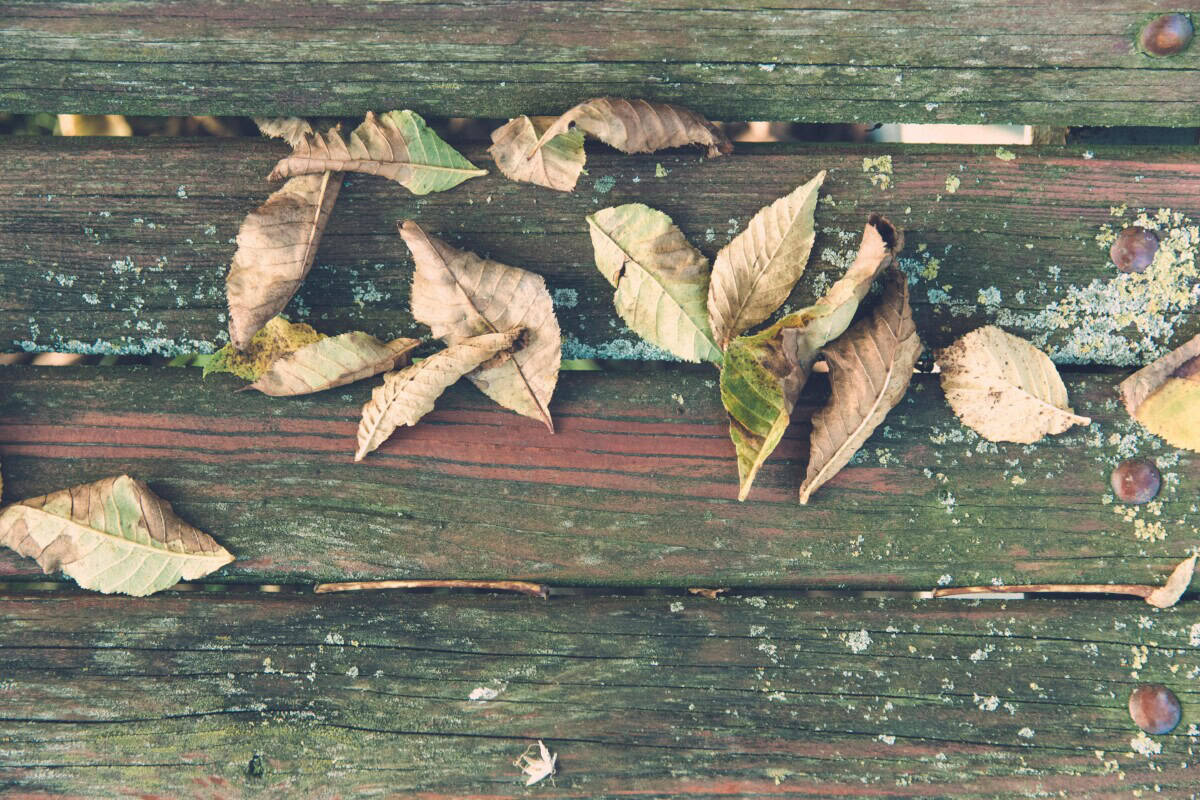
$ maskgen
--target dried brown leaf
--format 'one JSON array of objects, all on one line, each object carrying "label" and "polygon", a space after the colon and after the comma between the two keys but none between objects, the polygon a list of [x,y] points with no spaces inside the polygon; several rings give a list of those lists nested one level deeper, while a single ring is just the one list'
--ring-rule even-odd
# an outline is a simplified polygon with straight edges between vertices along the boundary
[{"label": "dried brown leaf", "polygon": [[859,322],[822,351],[830,368],[831,397],[813,417],[807,473],[799,494],[800,504],[806,504],[812,493],[840,471],[905,394],[922,347],[913,322],[906,277],[893,267],[889,270],[883,298],[869,316]]},{"label": "dried brown leaf", "polygon": [[491,132],[492,145],[489,150],[501,172],[511,180],[531,183],[561,191],[572,191],[586,161],[583,132],[576,130],[568,131],[550,140],[530,157],[526,155],[536,146],[539,136],[549,125],[553,118],[519,116]]},{"label": "dried brown leaf", "polygon": [[254,389],[271,396],[291,396],[313,393],[347,384],[406,365],[411,351],[419,345],[419,339],[403,338],[385,343],[363,332],[354,331],[322,339],[302,347],[275,360],[260,378],[244,389]]},{"label": "dried brown leaf", "polygon": [[599,97],[580,103],[563,114],[545,130],[525,157],[530,158],[555,137],[565,133],[574,127],[626,153],[648,153],[656,150],[693,144],[706,147],[709,158],[732,152],[733,145],[719,128],[699,114],[683,107],[668,104],[611,97]]},{"label": "dried brown leaf", "polygon": [[448,387],[499,352],[512,346],[522,332],[515,330],[502,333],[490,333],[462,340],[412,366],[385,374],[383,384],[374,389],[371,399],[364,405],[358,433],[355,461],[359,461],[386,441],[397,427],[414,425],[433,408],[436,400]]},{"label": "dried brown leaf", "polygon": [[1174,568],[1165,585],[1156,588],[1146,596],[1146,602],[1159,608],[1167,608],[1175,605],[1188,588],[1193,577],[1198,556],[1194,555],[1181,562]]},{"label": "dried brown leaf", "polygon": [[468,251],[459,250],[426,233],[416,222],[405,221],[399,231],[413,255],[415,267],[411,299],[414,318],[431,328],[434,335],[451,345],[477,335],[524,328],[523,346],[503,363],[483,365],[467,376],[477,387],[497,403],[520,414],[540,420],[553,432],[549,404],[557,382],[561,359],[561,333],[544,280],[534,273],[486,259]]},{"label": "dried brown leaf", "polygon": [[1076,414],[1069,408],[1066,387],[1049,357],[1025,340],[1008,333],[995,326],[984,326],[966,334],[937,354],[941,384],[951,407],[960,420],[988,440],[1027,443],[1036,442],[1048,434],[1062,433],[1074,425],[1090,425],[1090,419]]},{"label": "dried brown leaf", "polygon": [[470,178],[485,175],[487,170],[478,169],[437,135],[419,115],[407,110],[389,112],[380,116],[368,111],[363,123],[353,131],[348,143],[336,127],[323,134],[307,135],[294,149],[294,153],[278,162],[270,176],[271,180],[292,176],[331,171],[349,171],[376,175],[396,181],[418,195],[448,190]]},{"label": "dried brown leaf", "polygon": [[744,230],[719,252],[714,262],[708,293],[707,308],[712,334],[723,351],[732,338],[766,319],[784,302],[803,273],[815,238],[814,215],[819,189],[827,173],[821,171],[812,180],[757,212]]},{"label": "dried brown leaf", "polygon": [[254,121],[263,135],[273,138],[278,138],[282,139],[294,148],[303,142],[306,136],[312,135],[314,131],[306,120],[296,117],[279,117],[275,118],[254,118]]},{"label": "dried brown leaf", "polygon": [[27,557],[34,558],[47,574],[60,569],[84,588],[142,596],[164,589],[181,580],[195,580],[233,561],[233,556],[207,535],[175,516],[170,504],[157,496],[142,482],[124,475],[77,486],[17,503],[0,510],[0,543]]},{"label": "dried brown leaf", "polygon": [[342,172],[326,172],[290,179],[260,207],[244,219],[237,238],[238,246],[227,279],[230,340],[238,350],[245,348],[254,334],[270,319],[282,311],[301,284],[311,268],[319,242],[342,184]]}]

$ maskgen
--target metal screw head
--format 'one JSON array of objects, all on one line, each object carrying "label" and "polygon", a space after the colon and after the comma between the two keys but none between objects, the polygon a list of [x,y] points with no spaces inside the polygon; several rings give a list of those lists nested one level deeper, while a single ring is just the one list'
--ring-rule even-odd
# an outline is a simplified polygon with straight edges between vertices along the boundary
[{"label": "metal screw head", "polygon": [[1140,49],[1146,54],[1159,57],[1177,54],[1186,48],[1192,39],[1194,32],[1193,25],[1189,17],[1181,13],[1168,13],[1160,16],[1148,23],[1142,30],[1139,36]]},{"label": "metal screw head", "polygon": [[1154,499],[1161,487],[1161,475],[1154,462],[1147,459],[1135,458],[1122,461],[1111,473],[1111,484],[1116,498],[1122,503],[1134,505],[1144,504]]},{"label": "metal screw head", "polygon": [[1110,257],[1114,264],[1123,272],[1144,272],[1152,262],[1159,245],[1159,238],[1155,232],[1139,226],[1131,226],[1122,230],[1117,236],[1110,249]]},{"label": "metal screw head", "polygon": [[1181,708],[1178,698],[1171,690],[1160,684],[1142,684],[1133,690],[1129,699],[1129,714],[1137,726],[1147,733],[1158,735],[1169,733],[1179,724],[1181,717]]}]

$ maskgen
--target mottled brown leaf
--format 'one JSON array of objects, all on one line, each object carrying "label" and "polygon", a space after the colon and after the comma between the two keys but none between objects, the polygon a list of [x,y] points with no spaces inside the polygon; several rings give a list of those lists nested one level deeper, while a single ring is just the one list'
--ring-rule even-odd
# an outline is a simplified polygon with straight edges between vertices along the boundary
[{"label": "mottled brown leaf", "polygon": [[1165,585],[1156,588],[1145,597],[1146,602],[1159,608],[1167,608],[1176,604],[1188,588],[1193,577],[1198,556],[1194,555],[1182,561],[1174,568]]},{"label": "mottled brown leaf", "polygon": [[157,496],[143,483],[124,474],[19,502],[0,510],[0,543],[27,557],[34,558],[47,574],[60,569],[83,587],[106,593],[118,592],[138,596],[148,595],[184,580],[195,580],[233,561],[233,556],[207,535],[175,516],[170,504]]},{"label": "mottled brown leaf", "polygon": [[282,311],[301,284],[311,268],[319,242],[342,184],[342,174],[337,171],[291,178],[260,207],[245,218],[239,231],[236,250],[227,279],[230,340],[237,349],[245,348],[254,334],[270,319]]},{"label": "mottled brown leaf", "polygon": [[556,385],[561,361],[561,333],[544,280],[534,273],[480,257],[468,251],[459,250],[430,235],[412,220],[400,226],[400,233],[412,253],[415,265],[411,302],[414,318],[430,327],[434,335],[451,344],[482,334],[524,328],[523,345],[512,357],[496,365],[485,364],[466,377],[498,404],[542,422],[553,432],[549,405]]},{"label": "mottled brown leaf", "polygon": [[413,425],[433,408],[436,400],[450,385],[498,353],[511,347],[520,335],[520,330],[501,333],[490,333],[462,340],[412,366],[384,375],[384,382],[373,391],[371,399],[364,405],[358,430],[355,461],[359,461],[389,438],[396,428],[403,425]]},{"label": "mottled brown leaf", "polygon": [[813,417],[807,473],[799,494],[800,503],[805,505],[814,492],[843,468],[904,395],[911,380],[914,365],[923,348],[911,316],[906,278],[893,266],[888,272],[884,295],[870,315],[860,321],[822,350],[829,367],[831,394],[827,402]]},{"label": "mottled brown leaf", "polygon": [[419,195],[447,190],[470,178],[485,175],[487,170],[478,169],[431,130],[419,115],[407,110],[389,112],[380,116],[368,111],[364,121],[351,135],[348,143],[336,127],[326,133],[307,135],[294,149],[294,153],[278,162],[270,176],[272,180],[285,177],[330,171],[358,172],[381,176],[397,182]]},{"label": "mottled brown leaf", "polygon": [[656,150],[693,144],[705,147],[709,158],[732,152],[733,146],[721,130],[699,114],[679,106],[636,99],[632,100],[610,97],[599,97],[580,103],[563,114],[545,130],[526,156],[530,157],[556,137],[575,127],[626,153],[648,153]]},{"label": "mottled brown leaf", "polygon": [[989,441],[1036,442],[1048,434],[1062,433],[1074,425],[1090,425],[1090,419],[1076,414],[1069,408],[1066,387],[1048,356],[1026,341],[994,326],[984,326],[966,334],[937,354],[941,384],[950,406],[961,421]]},{"label": "mottled brown leaf", "polygon": [[572,130],[554,137],[536,151],[532,157],[527,157],[530,150],[536,146],[539,136],[549,125],[553,118],[520,116],[491,132],[492,145],[489,150],[501,172],[511,180],[531,183],[561,191],[572,191],[585,163],[584,139],[582,131]]},{"label": "mottled brown leaf", "polygon": [[282,139],[294,148],[303,142],[306,136],[312,135],[314,131],[306,120],[296,117],[278,117],[274,118],[253,118],[262,134],[269,137]]},{"label": "mottled brown leaf", "polygon": [[354,331],[322,339],[302,347],[275,360],[260,378],[244,389],[255,389],[270,396],[291,396],[313,393],[347,384],[406,365],[411,351],[420,344],[418,339],[403,338],[384,343],[364,332]]}]

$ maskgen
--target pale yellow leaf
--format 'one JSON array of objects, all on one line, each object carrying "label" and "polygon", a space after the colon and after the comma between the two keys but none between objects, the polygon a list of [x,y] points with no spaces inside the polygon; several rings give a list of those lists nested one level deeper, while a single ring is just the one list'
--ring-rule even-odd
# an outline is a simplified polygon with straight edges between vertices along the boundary
[{"label": "pale yellow leaf", "polygon": [[707,302],[709,321],[716,342],[723,350],[733,337],[767,319],[786,299],[805,269],[815,237],[814,215],[819,189],[827,173],[821,171],[811,180],[757,212],[744,230],[719,252],[714,262]]},{"label": "pale yellow leaf", "polygon": [[709,262],[685,237],[666,214],[639,203],[603,209],[587,217],[597,268],[615,288],[614,306],[626,325],[649,342],[687,361],[709,361],[720,364],[721,356],[709,328],[706,305],[709,277]]},{"label": "pale yellow leaf", "polygon": [[759,334],[734,338],[726,349],[720,377],[721,397],[730,419],[730,434],[737,456],[739,479],[739,501],[747,497],[758,470],[778,444],[787,428],[797,397],[807,380],[821,348],[844,332],[877,275],[890,265],[903,247],[903,233],[879,214],[871,214],[868,220],[857,256],[845,275],[814,305],[786,316]]},{"label": "pale yellow leaf", "polygon": [[270,179],[330,171],[348,171],[377,175],[397,182],[419,195],[447,190],[470,178],[485,175],[487,170],[478,169],[437,135],[418,114],[407,110],[389,112],[380,116],[368,111],[363,123],[353,131],[348,143],[336,127],[326,133],[307,135],[294,149],[293,154],[281,160],[270,175]]},{"label": "pale yellow leaf", "polygon": [[1027,443],[1036,442],[1048,434],[1062,433],[1074,425],[1090,425],[1090,419],[1076,414],[1069,407],[1065,385],[1049,357],[1029,343],[994,326],[984,326],[965,335],[937,354],[941,383],[949,404],[962,422],[988,440]]},{"label": "pale yellow leaf", "polygon": [[0,543],[27,557],[34,558],[47,574],[60,569],[84,588],[142,596],[167,588],[182,580],[195,580],[233,561],[233,556],[207,535],[175,516],[170,504],[157,496],[143,483],[124,474],[19,502],[0,510]]},{"label": "pale yellow leaf", "polygon": [[416,222],[405,221],[399,231],[412,253],[415,265],[411,302],[414,318],[432,328],[433,334],[449,344],[482,334],[524,328],[523,345],[512,357],[496,365],[485,364],[467,376],[484,394],[503,406],[544,423],[552,433],[553,424],[549,408],[561,364],[561,334],[551,297],[542,278],[533,272],[482,258],[472,252],[459,250],[426,233]]},{"label": "pale yellow leaf", "polygon": [[846,465],[888,413],[903,397],[911,380],[914,365],[923,348],[911,316],[906,277],[893,266],[888,272],[884,295],[869,317],[863,319],[821,351],[830,367],[831,397],[813,417],[807,473],[799,494],[800,504],[806,504],[813,493]]},{"label": "pale yellow leaf", "polygon": [[600,97],[583,102],[568,110],[544,131],[536,144],[526,156],[530,157],[555,137],[574,127],[626,153],[646,153],[661,149],[694,144],[705,147],[709,158],[732,152],[732,144],[720,129],[697,112],[675,105],[611,97]]},{"label": "pale yellow leaf", "polygon": [[460,378],[501,352],[513,346],[522,331],[516,330],[502,333],[490,333],[462,340],[412,366],[385,375],[383,383],[373,391],[371,399],[364,405],[357,435],[357,449],[354,460],[359,461],[389,438],[396,427],[413,425],[432,409],[437,398]]},{"label": "pale yellow leaf", "polygon": [[260,207],[245,218],[237,238],[238,245],[227,279],[230,340],[237,349],[245,348],[254,334],[270,319],[282,311],[301,284],[311,268],[319,242],[342,184],[342,172],[325,172],[290,179]]},{"label": "pale yellow leaf", "polygon": [[584,139],[582,131],[572,130],[551,139],[531,157],[526,156],[536,145],[540,133],[549,123],[538,124],[546,118],[532,118],[520,116],[491,132],[492,145],[489,150],[501,172],[511,180],[531,183],[561,191],[572,191],[585,163]]},{"label": "pale yellow leaf", "polygon": [[1200,452],[1200,334],[1134,374],[1121,383],[1120,392],[1127,411],[1148,430],[1164,439],[1173,446]]},{"label": "pale yellow leaf", "polygon": [[304,346],[275,360],[260,378],[244,389],[254,389],[271,396],[290,396],[308,394],[348,384],[402,366],[408,362],[410,352],[420,344],[418,339],[404,338],[385,343],[361,331],[355,331],[321,339]]}]

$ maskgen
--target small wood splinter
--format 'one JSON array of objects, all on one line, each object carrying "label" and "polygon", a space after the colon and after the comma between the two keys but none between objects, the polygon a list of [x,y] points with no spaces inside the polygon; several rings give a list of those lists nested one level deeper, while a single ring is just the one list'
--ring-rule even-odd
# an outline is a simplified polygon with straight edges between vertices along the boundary
[{"label": "small wood splinter", "polygon": [[361,581],[326,583],[319,584],[314,588],[314,593],[324,593],[365,590],[445,588],[460,589],[477,589],[515,592],[545,599],[549,597],[549,586],[532,582],[503,580],[496,581],[486,580],[384,580],[382,581]]},{"label": "small wood splinter", "polygon": [[1149,604],[1159,608],[1167,608],[1176,604],[1191,582],[1198,556],[1193,555],[1176,566],[1165,584],[1160,587],[1132,584],[1046,584],[973,586],[938,588],[932,591],[933,598],[991,593],[1066,593],[1089,594],[1120,594],[1141,597]]}]

